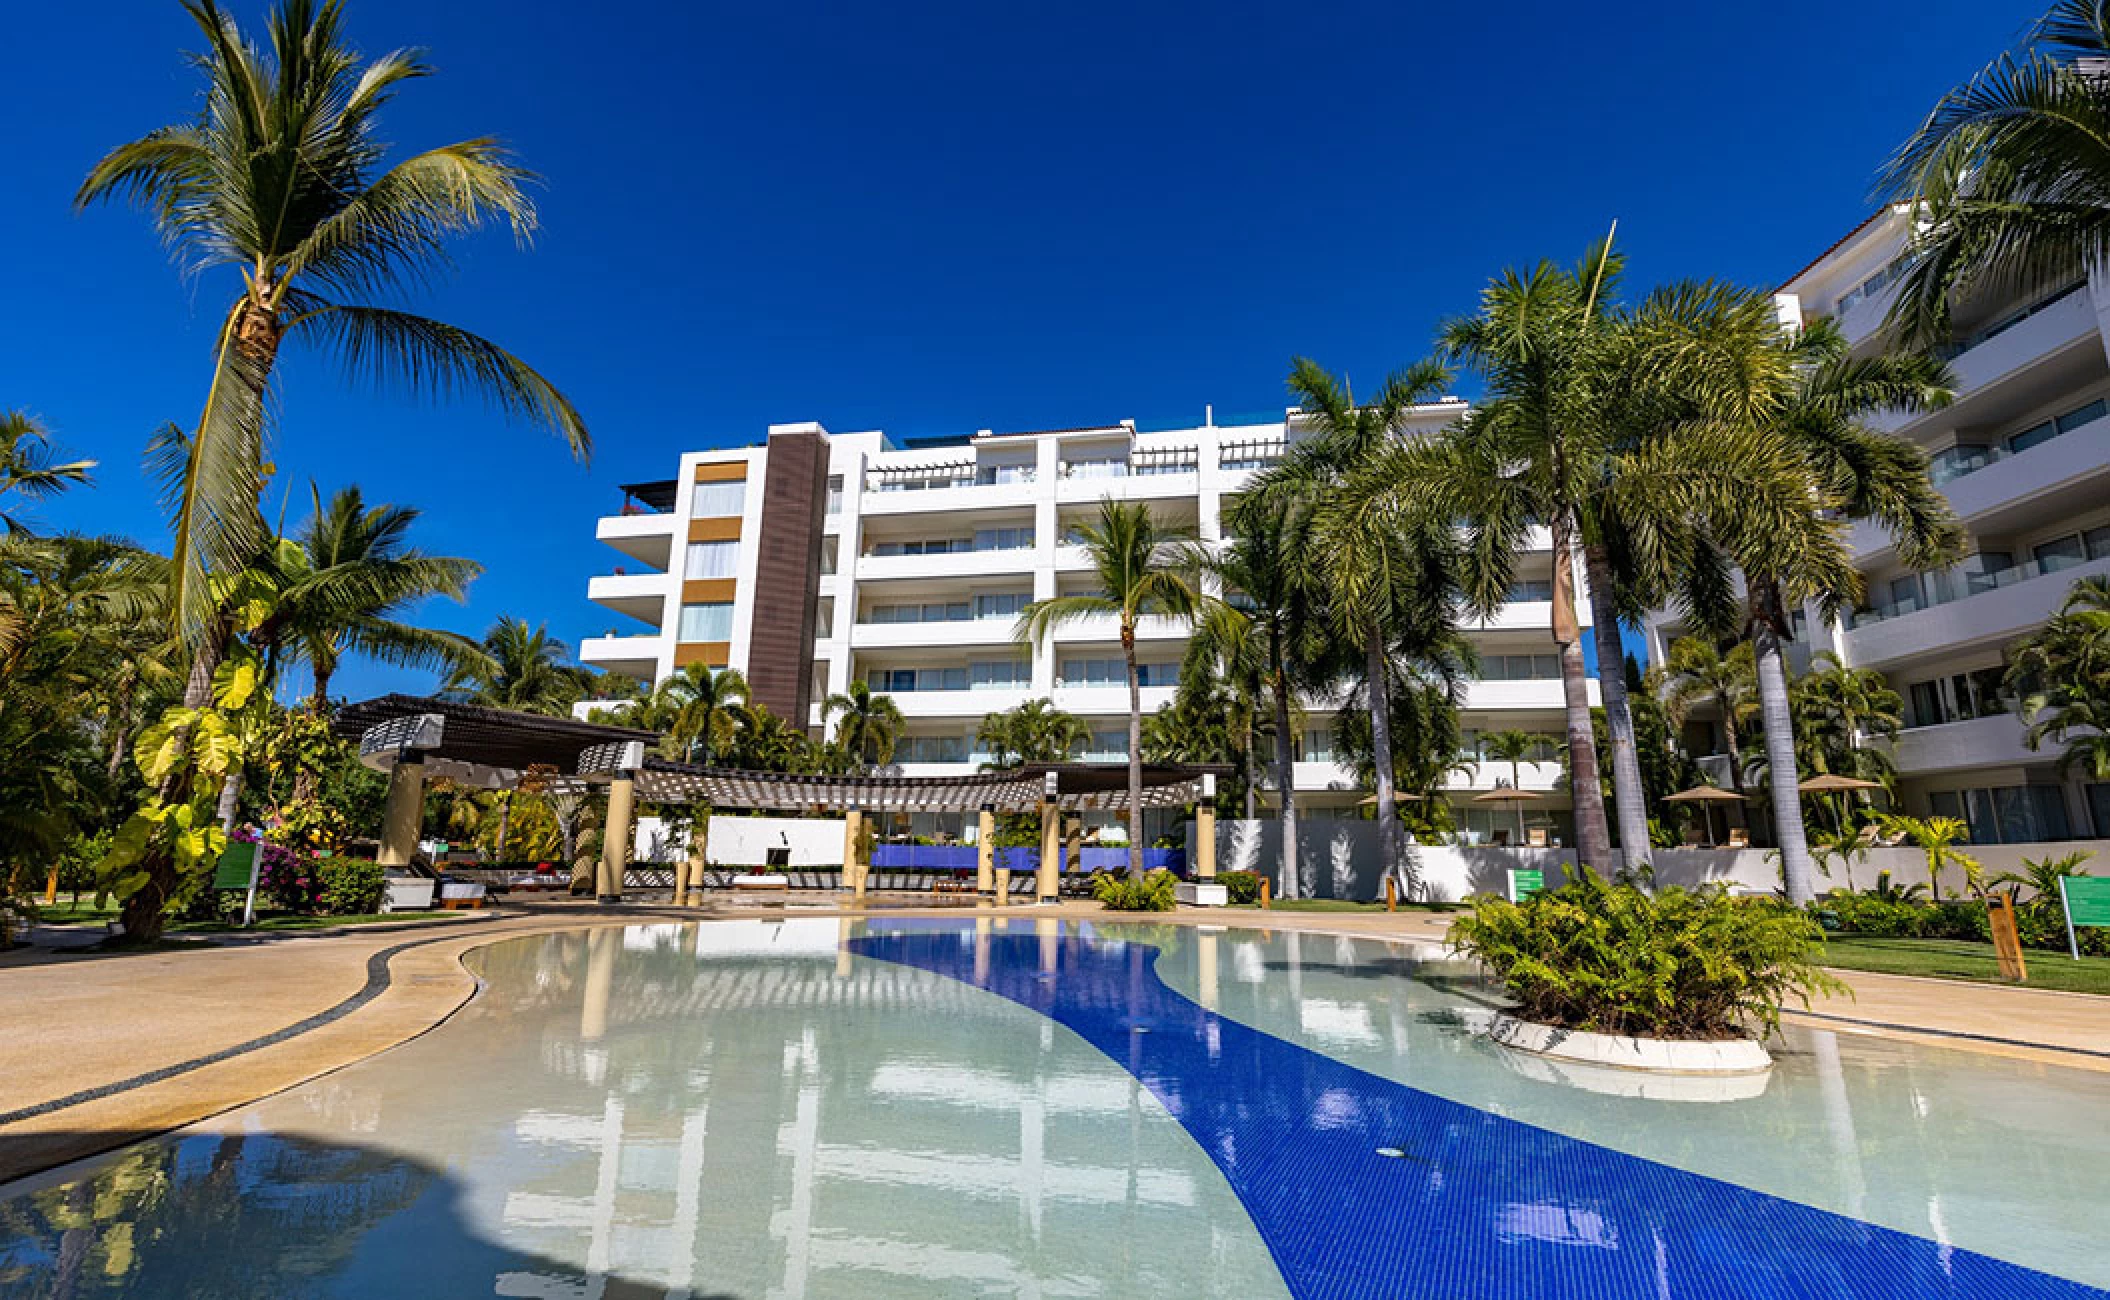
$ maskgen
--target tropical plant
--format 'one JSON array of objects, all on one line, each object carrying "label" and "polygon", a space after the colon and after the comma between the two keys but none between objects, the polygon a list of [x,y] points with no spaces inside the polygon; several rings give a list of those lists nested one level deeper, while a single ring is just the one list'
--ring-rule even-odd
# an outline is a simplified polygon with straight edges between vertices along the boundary
[{"label": "tropical plant", "polygon": [[1811,669],[1792,684],[1791,695],[1795,715],[1806,742],[1802,751],[1801,766],[1814,773],[1831,773],[1890,784],[1896,770],[1886,749],[1866,747],[1865,740],[1894,741],[1904,724],[1904,699],[1878,670],[1848,667],[1829,650],[1813,657]]},{"label": "tropical plant", "polygon": [[[1756,677],[1755,652],[1749,642],[1740,642],[1725,653],[1712,638],[1686,636],[1671,643],[1666,653],[1663,699],[1672,726],[1681,728],[1695,706],[1702,702],[1711,703],[1721,718],[1732,789],[1741,796],[1745,791],[1744,764],[1740,738],[1744,723],[1756,715]],[[1740,815],[1746,811],[1741,801],[1736,805]]]},{"label": "tropical plant", "polygon": [[2074,282],[2110,255],[2110,166],[2098,143],[2110,129],[2110,89],[2100,71],[2110,52],[2110,11],[2094,0],[2058,0],[2034,28],[2020,51],[2003,55],[1942,98],[1884,169],[1883,189],[1913,209],[1915,234],[1889,320],[1905,337],[1932,343],[1945,335],[1956,298],[1976,290],[2036,294]]},{"label": "tropical plant", "polygon": [[1030,763],[1049,763],[1067,760],[1090,742],[1090,728],[1081,718],[1055,707],[1049,698],[1030,699],[1008,710],[985,715],[974,734],[977,746],[989,756],[982,770],[1002,770]]},{"label": "tropical plant", "polygon": [[1097,591],[1035,600],[1022,611],[1014,636],[1025,645],[1041,645],[1055,629],[1080,620],[1111,615],[1116,621],[1123,653],[1129,697],[1127,814],[1129,823],[1130,877],[1143,877],[1142,738],[1142,707],[1136,656],[1137,627],[1142,618],[1153,617],[1191,624],[1207,605],[1197,586],[1200,558],[1191,532],[1156,521],[1146,504],[1102,500],[1096,521],[1078,526],[1076,537],[1097,577]]},{"label": "tropical plant", "polygon": [[1940,877],[1943,869],[1954,865],[1963,871],[1967,886],[1974,895],[1982,898],[1986,891],[1981,863],[1954,846],[1969,839],[1969,827],[1963,820],[1946,816],[1918,817],[1893,813],[1878,814],[1879,823],[1887,833],[1906,837],[1925,853],[1933,900],[1941,901]]},{"label": "tropical plant", "polygon": [[834,742],[860,772],[868,772],[891,763],[896,745],[907,725],[898,705],[887,695],[874,692],[865,680],[852,679],[845,692],[829,695],[823,705],[823,720],[836,716]]},{"label": "tropical plant", "polygon": [[2064,745],[2056,766],[2060,777],[2095,782],[2110,781],[2110,579],[2091,577],[2075,582],[2054,617],[2012,646],[2001,689],[2013,700],[2026,727],[2025,742],[2033,751],[2047,742]]},{"label": "tropical plant", "polygon": [[531,626],[512,616],[500,616],[481,640],[482,659],[456,668],[445,680],[441,693],[450,699],[506,710],[564,716],[584,696],[592,676],[586,670],[567,662],[571,653],[566,643],[549,635],[546,624]]},{"label": "tropical plant", "polygon": [[214,0],[186,0],[206,47],[191,60],[206,82],[198,114],[114,149],[93,168],[76,195],[76,206],[126,199],[145,209],[189,275],[227,267],[240,273],[241,287],[218,325],[213,372],[178,495],[174,533],[172,607],[196,656],[186,705],[202,706],[229,617],[211,596],[207,571],[245,566],[265,536],[258,500],[263,480],[268,388],[284,341],[303,341],[332,354],[351,370],[424,393],[475,392],[507,414],[558,432],[582,458],[590,448],[586,425],[566,397],[520,358],[460,327],[388,307],[349,301],[414,286],[447,266],[447,242],[499,219],[526,240],[536,217],[522,186],[532,179],[495,139],[475,138],[405,157],[388,166],[376,131],[378,112],[401,86],[432,71],[412,52],[393,53],[364,65],[346,45],[340,0],[282,0],[269,19],[269,52],[248,38]]},{"label": "tropical plant", "polygon": [[2080,867],[2094,856],[2090,851],[2075,851],[2057,857],[2023,858],[2021,872],[2004,872],[1987,880],[1988,887],[2007,886],[2011,905],[2018,901],[2022,890],[2027,888],[2036,902],[2054,902],[2061,897],[2061,880],[2088,876]]},{"label": "tropical plant", "polygon": [[768,709],[764,703],[752,701],[735,707],[738,725],[730,745],[730,765],[749,770],[790,773],[839,772],[849,768],[848,754],[837,744],[817,748],[805,734]]},{"label": "tropical plant", "polygon": [[619,725],[663,733],[662,752],[671,759],[709,765],[728,751],[740,724],[743,708],[751,699],[748,683],[738,670],[693,663],[684,665],[643,696],[592,711],[594,717]]},{"label": "tropical plant", "polygon": [[25,516],[15,512],[8,498],[37,499],[48,497],[72,485],[86,483],[96,463],[92,460],[62,461],[45,427],[23,410],[0,411],[0,534],[11,535],[30,531]]},{"label": "tropical plant", "polygon": [[1216,881],[1225,887],[1228,904],[1236,906],[1258,903],[1261,878],[1258,872],[1247,870],[1233,870],[1218,873]]},{"label": "tropical plant", "polygon": [[1900,885],[1893,882],[1892,873],[1887,870],[1878,871],[1875,887],[1868,892],[1868,896],[1890,903],[1918,903],[1926,896],[1927,890],[1926,886],[1918,882]]},{"label": "tropical plant", "polygon": [[1450,944],[1486,965],[1518,1003],[1515,1014],[1526,1021],[1591,1032],[1676,1039],[1721,1039],[1777,1032],[1781,1006],[1844,988],[1813,963],[1823,933],[1805,914],[1769,903],[1734,899],[1719,885],[1649,891],[1627,883],[1610,883],[1584,866],[1576,878],[1517,904],[1493,895],[1477,895],[1449,929]]},{"label": "tropical plant", "polygon": [[1309,588],[1324,589],[1333,677],[1354,676],[1368,729],[1382,868],[1412,897],[1396,808],[1391,699],[1396,659],[1423,662],[1450,657],[1458,642],[1455,622],[1459,607],[1459,550],[1452,516],[1435,512],[1413,490],[1413,476],[1379,475],[1387,481],[1385,508],[1375,508],[1362,484],[1408,442],[1408,419],[1447,388],[1450,373],[1436,361],[1423,361],[1388,377],[1369,401],[1358,401],[1349,385],[1307,358],[1297,358],[1287,384],[1300,406],[1293,424],[1304,433],[1278,461],[1255,476],[1248,495],[1271,508],[1301,508],[1309,513],[1309,533],[1295,539],[1309,570],[1299,579]]},{"label": "tropical plant", "polygon": [[1107,872],[1095,873],[1092,882],[1093,896],[1108,910],[1138,912],[1172,911],[1175,906],[1175,877],[1170,871],[1160,868],[1139,876]]}]

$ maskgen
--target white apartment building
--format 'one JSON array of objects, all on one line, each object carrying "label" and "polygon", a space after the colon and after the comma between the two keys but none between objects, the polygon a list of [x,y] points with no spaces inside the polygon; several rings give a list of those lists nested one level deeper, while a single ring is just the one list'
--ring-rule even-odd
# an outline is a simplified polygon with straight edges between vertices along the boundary
[{"label": "white apartment building", "polygon": [[[1798,667],[1815,651],[1830,650],[1849,665],[1879,670],[1906,700],[1906,727],[1893,748],[1906,812],[1964,817],[1975,844],[2010,843],[2110,835],[2110,786],[2057,780],[2054,747],[2035,753],[2023,745],[2023,725],[2005,710],[1996,690],[2010,643],[2044,623],[2076,579],[2110,570],[2110,279],[2077,276],[2071,284],[2026,298],[1959,302],[1947,355],[1957,377],[1957,400],[1945,409],[1913,417],[1891,412],[1873,423],[1927,448],[1934,475],[1969,534],[1965,559],[1944,573],[1917,573],[1903,567],[1879,527],[1862,525],[1851,539],[1866,591],[1862,608],[1836,627],[1810,619],[1816,637],[1801,640]],[[1876,350],[1909,230],[1910,213],[1900,205],[1875,214],[1782,286],[1778,297],[1785,320],[1834,317],[1860,353]],[[1649,628],[1652,659],[1681,631],[1675,619],[1662,617]],[[1719,728],[1705,720],[1687,743],[1704,747]]]},{"label": "white apartment building", "polygon": [[[598,520],[598,537],[624,555],[622,569],[590,579],[589,598],[629,622],[581,644],[584,663],[654,683],[690,662],[740,669],[761,703],[820,732],[824,700],[859,679],[891,697],[909,722],[895,760],[905,775],[972,772],[984,759],[973,737],[983,717],[1040,697],[1087,721],[1093,736],[1085,761],[1125,760],[1127,697],[1118,631],[1112,619],[1069,625],[1030,649],[1013,640],[1020,610],[1031,601],[1085,590],[1094,581],[1084,551],[1064,540],[1108,498],[1142,502],[1211,543],[1221,541],[1227,504],[1301,432],[1292,412],[1263,421],[1143,432],[1131,422],[1057,430],[998,432],[899,443],[880,432],[832,433],[813,423],[772,425],[762,443],[683,454],[673,479],[627,486],[624,511]],[[1535,564],[1526,556],[1513,603],[1472,631],[1484,671],[1468,690],[1460,722],[1471,737],[1506,728],[1557,736],[1562,728],[1561,693],[1550,629],[1551,550],[1541,533]],[[1298,790],[1316,816],[1347,813],[1365,793],[1335,757],[1331,713],[1313,700],[1299,740]],[[1461,827],[1515,838],[1515,804],[1473,804],[1470,796],[1512,780],[1508,763],[1466,761],[1450,784]],[[1139,633],[1143,709],[1153,711],[1172,700],[1188,636],[1185,627],[1155,620]],[[1541,795],[1524,817],[1566,839],[1568,802],[1551,745],[1518,773],[1522,789]],[[1450,398],[1419,410],[1413,423],[1430,431],[1458,417],[1465,404]]]}]

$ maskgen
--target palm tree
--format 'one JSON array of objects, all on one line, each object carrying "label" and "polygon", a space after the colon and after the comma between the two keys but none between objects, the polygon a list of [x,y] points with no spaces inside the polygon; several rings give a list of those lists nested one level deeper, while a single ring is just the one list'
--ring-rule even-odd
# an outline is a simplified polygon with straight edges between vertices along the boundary
[{"label": "palm tree", "polygon": [[1066,759],[1090,742],[1090,727],[1079,717],[1054,707],[1050,699],[1036,697],[1006,711],[986,714],[977,728],[975,741],[989,757],[982,770],[1000,770],[1038,762],[1058,762]]},{"label": "palm tree", "polygon": [[1894,741],[1904,725],[1904,699],[1878,670],[1851,668],[1829,651],[1816,654],[1808,671],[1792,685],[1796,716],[1808,731],[1812,744],[1808,766],[1818,773],[1830,772],[1888,783],[1895,769],[1885,751],[1863,747],[1864,740]]},{"label": "palm tree", "polygon": [[1406,442],[1406,423],[1419,406],[1439,396],[1449,383],[1449,372],[1435,361],[1423,361],[1387,377],[1372,400],[1359,403],[1350,386],[1307,358],[1296,358],[1287,385],[1299,402],[1298,424],[1306,433],[1280,460],[1256,476],[1248,492],[1258,508],[1295,508],[1308,512],[1310,532],[1295,540],[1307,590],[1323,590],[1332,639],[1357,665],[1369,726],[1382,869],[1407,885],[1397,811],[1389,693],[1394,655],[1413,655],[1450,639],[1457,594],[1457,546],[1450,517],[1427,510],[1380,512],[1368,509],[1367,497],[1352,486]]},{"label": "palm tree", "polygon": [[1961,819],[1944,816],[1921,818],[1898,814],[1881,814],[1880,823],[1887,833],[1906,836],[1925,853],[1934,901],[1941,900],[1940,873],[1947,866],[1958,866],[1965,872],[1967,885],[1975,896],[1983,897],[1985,890],[1981,864],[1974,858],[1956,849],[1955,845],[1969,839],[1969,826]]},{"label": "palm tree", "polygon": [[[1741,796],[1745,793],[1744,761],[1740,745],[1742,726],[1755,713],[1756,677],[1755,652],[1749,642],[1739,642],[1725,654],[1712,638],[1688,636],[1672,642],[1665,655],[1664,707],[1674,728],[1681,728],[1695,705],[1704,701],[1712,704],[1721,716],[1732,789]],[[1741,801],[1737,806],[1740,816],[1748,812]]]},{"label": "palm tree", "polygon": [[[1507,761],[1512,769],[1512,789],[1522,790],[1520,762],[1545,743],[1545,737],[1515,729],[1506,729],[1484,734],[1481,738],[1481,748],[1487,757],[1500,761]],[[1524,840],[1524,815],[1521,799],[1516,806],[1518,822],[1519,844]]]},{"label": "palm tree", "polygon": [[582,696],[591,674],[567,662],[571,653],[566,643],[549,635],[545,623],[531,627],[513,616],[501,616],[480,641],[486,661],[454,671],[445,681],[441,693],[452,698],[493,708],[564,716]]},{"label": "palm tree", "polygon": [[[1845,543],[1845,530],[1853,520],[1873,520],[1890,535],[1906,567],[1939,569],[1960,552],[1963,533],[1941,492],[1930,483],[1925,453],[1912,443],[1864,428],[1859,421],[1882,410],[1925,411],[1948,403],[1953,380],[1945,364],[1921,354],[1854,357],[1834,323],[1820,319],[1764,348],[1791,361],[1786,390],[1772,409],[1754,412],[1754,427],[1769,444],[1761,457],[1767,490],[1717,496],[1698,512],[1705,540],[1687,555],[1682,599],[1701,625],[1717,631],[1740,625],[1753,642],[1759,707],[1770,779],[1769,790],[1788,898],[1799,905],[1815,898],[1813,868],[1803,830],[1785,644],[1793,637],[1792,611],[1815,602],[1830,617],[1860,596],[1861,582]],[[1738,603],[1725,570],[1740,569],[1745,592]],[[1765,368],[1768,359],[1755,354],[1745,360],[1752,368]],[[1775,483],[1789,485],[1785,497],[1770,490]]]},{"label": "palm tree", "polygon": [[218,325],[213,372],[178,495],[173,544],[174,613],[196,657],[187,704],[203,704],[228,617],[212,607],[207,568],[237,569],[256,553],[266,533],[259,508],[269,382],[288,338],[313,344],[357,371],[425,393],[475,392],[507,414],[558,432],[582,459],[591,447],[586,426],[567,398],[537,372],[501,347],[452,324],[351,299],[406,289],[447,266],[447,241],[501,219],[524,241],[534,230],[535,212],[522,187],[533,178],[492,138],[476,138],[411,155],[384,167],[385,147],[376,137],[377,113],[399,87],[432,71],[414,52],[396,52],[365,64],[344,44],[341,0],[283,0],[269,20],[270,52],[249,40],[214,0],[185,0],[206,44],[192,62],[207,82],[198,114],[115,148],[94,167],[76,195],[76,206],[126,199],[146,210],[188,274],[224,267],[239,271],[242,286]]},{"label": "palm tree", "polygon": [[1142,755],[1142,709],[1135,646],[1138,621],[1149,616],[1192,624],[1208,606],[1196,583],[1201,561],[1191,532],[1156,522],[1145,503],[1101,502],[1097,520],[1077,528],[1077,542],[1086,552],[1097,578],[1097,591],[1034,601],[1022,611],[1014,637],[1029,646],[1043,643],[1056,628],[1084,619],[1111,615],[1117,620],[1129,691],[1128,802],[1130,877],[1143,876]]},{"label": "palm tree", "polygon": [[1917,233],[1890,319],[1908,339],[1930,343],[1943,337],[1957,292],[1982,284],[2035,295],[2078,279],[2110,257],[2110,160],[2101,143],[2110,130],[2110,83],[2102,76],[2102,62],[2110,56],[2110,9],[2094,0],[2058,0],[2034,29],[2021,53],[2003,55],[1943,98],[1887,165],[1881,185],[1893,199],[1914,205]]},{"label": "palm tree", "polygon": [[1294,781],[1295,737],[1293,718],[1298,693],[1326,687],[1317,666],[1326,655],[1326,611],[1314,583],[1310,506],[1281,492],[1243,497],[1229,518],[1230,534],[1223,548],[1208,561],[1208,571],[1220,582],[1226,598],[1209,606],[1195,631],[1194,651],[1221,662],[1249,663],[1257,672],[1270,703],[1275,744],[1274,779],[1279,801],[1283,897],[1292,899],[1304,892],[1297,852],[1298,815]]},{"label": "palm tree", "polygon": [[2056,857],[2022,859],[2023,872],[2003,872],[1987,881],[1989,886],[2008,886],[2010,905],[2018,902],[2021,889],[2029,888],[2037,903],[2050,903],[2061,898],[2061,880],[2085,877],[2089,874],[2080,868],[2094,856],[2090,851],[2076,851]]},{"label": "palm tree", "polygon": [[741,672],[730,668],[713,668],[700,664],[688,664],[660,684],[655,694],[666,699],[672,710],[667,730],[671,741],[680,747],[685,761],[710,765],[729,743],[738,724],[740,706],[751,700],[750,689]]},{"label": "palm tree", "polygon": [[21,516],[8,510],[9,495],[30,499],[48,497],[71,485],[86,483],[96,462],[87,459],[62,463],[46,429],[27,412],[18,410],[0,412],[0,534],[11,535],[30,531]]},{"label": "palm tree", "polygon": [[891,763],[896,744],[905,729],[906,722],[898,706],[888,695],[873,692],[866,680],[852,679],[845,693],[831,694],[823,703],[823,720],[840,712],[841,716],[836,722],[834,741],[860,771],[868,772]]},{"label": "palm tree", "polygon": [[2025,741],[2033,751],[2047,741],[2064,745],[2056,770],[2063,780],[2078,776],[2087,781],[2110,781],[2110,579],[2091,577],[2075,582],[2055,616],[2013,647],[2002,690],[2016,701],[2026,728]]},{"label": "palm tree", "polygon": [[408,533],[420,515],[415,508],[385,504],[367,506],[357,485],[340,489],[325,502],[311,484],[314,514],[297,535],[295,548],[283,556],[280,605],[258,634],[302,656],[312,672],[309,708],[319,713],[328,710],[330,681],[346,653],[358,652],[396,666],[441,668],[447,671],[492,667],[476,643],[455,633],[419,628],[396,617],[408,607],[435,595],[461,601],[483,566],[465,558],[429,555],[408,545]]}]

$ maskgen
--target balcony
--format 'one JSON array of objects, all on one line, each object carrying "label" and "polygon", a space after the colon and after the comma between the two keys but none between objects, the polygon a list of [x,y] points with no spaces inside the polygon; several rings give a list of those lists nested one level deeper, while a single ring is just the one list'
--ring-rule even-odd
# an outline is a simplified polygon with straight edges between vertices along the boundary
[{"label": "balcony", "polygon": [[654,678],[658,666],[661,637],[658,633],[614,635],[586,638],[580,642],[579,661],[589,666],[648,681]]},{"label": "balcony", "polygon": [[[1120,640],[1118,616],[1111,614],[1082,618],[1063,624],[1050,635],[1053,642],[1069,644],[1091,642],[1118,645]],[[1154,616],[1138,619],[1136,633],[1139,642],[1183,641],[1191,635],[1191,626],[1185,622]]]},{"label": "balcony", "polygon": [[2045,763],[2056,759],[2056,747],[2032,752],[2023,743],[2024,728],[2018,718],[2003,713],[1972,719],[1901,730],[1891,749],[1899,774],[1906,777],[1980,767],[2012,767]]},{"label": "balcony", "polygon": [[662,624],[669,579],[665,573],[596,575],[589,580],[589,599],[604,607],[640,620],[658,629]]},{"label": "balcony", "polygon": [[924,555],[865,555],[858,558],[856,576],[859,582],[901,579],[937,580],[1029,572],[1035,567],[1038,550],[1029,546],[1002,550],[963,551]]},{"label": "balcony", "polygon": [[888,488],[884,483],[902,481],[898,471],[875,471],[860,499],[859,511],[866,517],[907,515],[923,513],[945,514],[1007,508],[1014,509],[1040,498],[1041,490],[1033,467],[1023,467],[1014,475],[999,479],[986,470],[948,480],[929,480],[929,486]]},{"label": "balcony", "polygon": [[1878,607],[1855,614],[1846,638],[1851,662],[1862,667],[1879,667],[1931,652],[1955,650],[2013,639],[2045,621],[2063,601],[2072,584],[2080,578],[2110,574],[2110,557],[2048,570],[2036,560],[1963,580],[1970,585],[1948,600],[1921,599]]},{"label": "balcony", "polygon": [[[1563,683],[1557,678],[1544,679],[1478,679],[1467,683],[1462,709],[1478,711],[1521,710],[1558,711],[1564,708]],[[1587,683],[1589,701],[1593,707],[1600,703],[1598,684],[1593,676]]]},{"label": "balcony", "polygon": [[[1953,421],[1969,420],[1980,407],[1978,399],[1990,389],[2064,356],[2085,344],[2101,348],[2093,296],[2086,285],[2079,285],[1958,342],[1949,360],[1957,380],[1958,405],[1932,418]],[[1931,417],[1888,410],[1868,420],[1869,426],[1890,433]],[[2098,370],[2103,362],[2099,351],[2092,360]]]},{"label": "balcony", "polygon": [[[1504,760],[1468,760],[1462,769],[1453,772],[1447,777],[1444,788],[1448,791],[1463,791],[1481,792],[1512,784],[1512,764]],[[1527,792],[1548,793],[1562,788],[1563,768],[1559,762],[1526,760],[1516,765],[1515,777],[1520,781],[1519,788]]]},{"label": "balcony", "polygon": [[[1328,760],[1295,761],[1292,766],[1292,778],[1298,792],[1352,791],[1360,788],[1354,769],[1344,763]],[[1262,772],[1262,783],[1272,785],[1272,764]],[[1266,752],[1272,756],[1272,747]]]},{"label": "balcony", "polygon": [[[1056,708],[1085,717],[1127,716],[1129,711],[1128,689],[1124,685],[1057,686],[1053,693],[1053,702]],[[1147,716],[1173,700],[1177,688],[1170,686],[1145,686],[1140,691],[1142,713]]]},{"label": "balcony", "polygon": [[[2093,494],[2097,501],[2105,488],[2100,482],[2110,464],[2110,415],[2071,429],[2016,454],[2001,447],[1989,448],[1986,459],[1940,484],[1957,516],[1967,523],[1981,524],[1997,512],[2009,519],[2008,528],[2017,525],[2014,516],[2040,515],[2085,508],[2094,502],[2076,499]],[[1891,539],[1882,527],[1866,521],[1855,526],[1849,540],[1855,557],[1863,562],[1882,558],[1893,550]]]},{"label": "balcony", "polygon": [[597,522],[596,537],[639,563],[663,572],[670,566],[679,521],[673,514],[640,512],[601,517]]},{"label": "balcony", "polygon": [[1007,711],[1022,704],[1034,694],[1027,687],[984,688],[959,690],[897,691],[885,692],[905,718],[966,718],[978,720],[988,713]]},{"label": "balcony", "polygon": [[1009,646],[1014,644],[1013,632],[1017,619],[1007,616],[1002,618],[887,623],[859,622],[850,628],[850,645],[857,650],[924,647]]}]

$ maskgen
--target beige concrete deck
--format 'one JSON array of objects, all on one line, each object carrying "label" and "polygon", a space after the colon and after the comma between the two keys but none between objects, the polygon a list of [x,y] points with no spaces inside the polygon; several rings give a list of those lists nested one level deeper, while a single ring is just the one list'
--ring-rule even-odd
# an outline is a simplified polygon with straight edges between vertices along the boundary
[{"label": "beige concrete deck", "polygon": [[[239,939],[188,950],[106,955],[10,954],[0,966],[0,1183],[207,1117],[317,1077],[429,1031],[466,1002],[476,986],[460,960],[472,948],[511,936],[578,927],[756,915],[761,908],[725,903],[685,911],[646,903],[613,908],[564,901],[538,903],[469,919]],[[1810,1023],[2110,1071],[2110,998],[1861,973],[1841,973],[1856,997],[1821,1003]],[[1302,913],[1187,909],[1150,920],[1441,942],[1448,917],[1429,913]],[[1107,919],[1097,904],[1078,902],[1045,909],[1028,905],[1002,909],[1009,914]],[[864,915],[962,915],[969,906],[921,907],[880,898]],[[839,916],[850,909],[790,908],[768,914]]]}]

